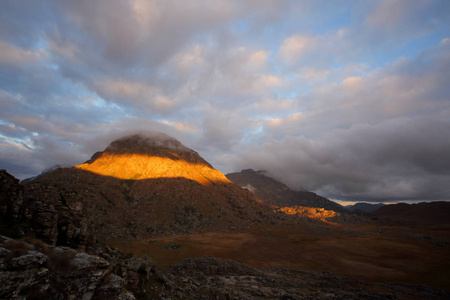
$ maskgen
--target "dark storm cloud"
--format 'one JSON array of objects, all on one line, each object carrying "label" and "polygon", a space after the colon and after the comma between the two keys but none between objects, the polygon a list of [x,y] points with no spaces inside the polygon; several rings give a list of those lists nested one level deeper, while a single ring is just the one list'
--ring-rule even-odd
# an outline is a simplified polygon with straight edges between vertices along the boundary
[{"label": "dark storm cloud", "polygon": [[268,170],[295,189],[302,187],[308,190],[315,190],[332,197],[356,200],[371,200],[378,201],[384,199],[396,200],[431,199],[435,197],[447,200],[450,190],[448,184],[450,177],[450,159],[448,155],[450,148],[450,121],[425,118],[401,119],[387,121],[376,125],[357,125],[345,130],[334,130],[317,139],[308,139],[304,137],[286,137],[278,141],[269,141],[262,145],[252,145],[236,164]]}]

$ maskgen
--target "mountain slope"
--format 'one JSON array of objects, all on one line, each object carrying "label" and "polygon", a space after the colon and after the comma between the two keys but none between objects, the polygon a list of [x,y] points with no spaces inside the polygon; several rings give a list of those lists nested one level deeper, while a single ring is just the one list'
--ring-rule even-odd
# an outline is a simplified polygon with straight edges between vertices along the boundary
[{"label": "mountain slope", "polygon": [[249,189],[257,197],[267,204],[282,207],[300,206],[322,208],[339,212],[346,212],[346,209],[342,206],[336,203],[318,195],[312,192],[304,191],[294,191],[284,184],[268,176],[266,171],[255,171],[251,169],[247,169],[240,172],[227,174],[227,178],[239,186]]},{"label": "mountain slope", "polygon": [[222,231],[249,228],[262,223],[270,223],[277,217],[271,208],[263,204],[249,192],[232,183],[220,172],[215,169],[194,151],[184,146],[173,138],[160,134],[130,136],[112,142],[103,152],[96,153],[87,163],[70,168],[59,168],[23,186],[25,190],[36,189],[45,190],[40,194],[48,194],[54,203],[53,207],[60,207],[68,212],[83,216],[82,223],[87,233],[95,233],[95,239],[104,240],[115,238],[141,238],[160,235]]}]

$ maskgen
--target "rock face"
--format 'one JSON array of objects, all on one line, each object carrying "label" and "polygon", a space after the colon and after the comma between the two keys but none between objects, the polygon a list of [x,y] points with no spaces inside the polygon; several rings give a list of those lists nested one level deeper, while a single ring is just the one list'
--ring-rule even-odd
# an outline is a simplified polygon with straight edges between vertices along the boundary
[{"label": "rock face", "polygon": [[55,247],[34,239],[18,240],[0,236],[0,280],[1,284],[0,293],[0,299],[127,299],[131,300],[148,288],[158,291],[166,290],[164,276],[157,270],[154,262],[146,256],[140,258],[133,256],[126,255],[116,250],[106,248],[97,255],[80,252],[68,247]]},{"label": "rock face", "polygon": [[317,220],[326,223],[332,223],[342,215],[332,210],[326,210],[322,208],[313,208],[301,206],[293,206],[291,207],[283,207],[278,209],[278,211],[282,212],[288,215],[297,215],[305,217],[313,220]]},{"label": "rock face", "polygon": [[323,208],[327,210],[332,210],[336,212],[346,212],[346,209],[342,206],[336,203],[318,195],[312,192],[304,191],[294,191],[284,184],[272,178],[264,171],[255,171],[251,169],[247,169],[240,172],[227,174],[227,178],[236,184],[249,190],[266,204],[281,207],[303,206],[308,207]]},{"label": "rock face", "polygon": [[82,199],[80,199],[75,191],[60,190],[56,188],[36,183],[31,183],[25,186],[19,185],[19,180],[10,175],[4,170],[0,170],[0,187],[2,191],[0,194],[0,233],[13,237],[20,237],[26,235],[31,235],[53,245],[71,246],[78,248],[84,248],[88,242],[89,234],[87,230],[87,224],[82,207]]}]

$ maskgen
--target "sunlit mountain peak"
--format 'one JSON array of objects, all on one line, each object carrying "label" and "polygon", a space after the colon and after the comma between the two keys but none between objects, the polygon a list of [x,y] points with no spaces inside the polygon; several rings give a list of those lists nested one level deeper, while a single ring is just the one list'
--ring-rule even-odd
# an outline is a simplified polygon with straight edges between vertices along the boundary
[{"label": "sunlit mountain peak", "polygon": [[160,178],[176,178],[181,177],[195,181],[204,185],[208,185],[214,182],[230,182],[223,173],[215,169],[196,152],[180,143],[179,141],[165,134],[152,132],[148,134],[131,135],[115,140],[102,152],[96,153],[90,160],[83,164],[75,166],[75,168],[89,171],[100,175],[116,177],[122,179],[138,180]]}]

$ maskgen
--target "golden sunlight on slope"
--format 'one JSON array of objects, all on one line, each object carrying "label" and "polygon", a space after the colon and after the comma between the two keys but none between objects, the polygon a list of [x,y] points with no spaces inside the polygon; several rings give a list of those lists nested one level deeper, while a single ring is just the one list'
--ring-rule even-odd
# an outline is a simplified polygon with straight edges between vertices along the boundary
[{"label": "golden sunlight on slope", "polygon": [[74,167],[104,176],[110,176],[122,179],[138,180],[160,178],[174,178],[183,177],[187,179],[193,180],[203,185],[208,185],[214,182],[222,182],[229,183],[229,181],[222,172],[203,164],[196,164],[187,162],[184,160],[174,160],[166,157],[152,156],[141,154],[122,154],[102,153],[94,162],[77,165]]},{"label": "golden sunlight on slope", "polygon": [[334,224],[334,223],[327,220],[338,216],[341,214],[331,210],[326,210],[323,208],[315,208],[299,206],[295,206],[293,207],[283,207],[278,209],[277,211],[282,212],[289,215],[300,215],[307,218],[321,221],[330,224]]}]

